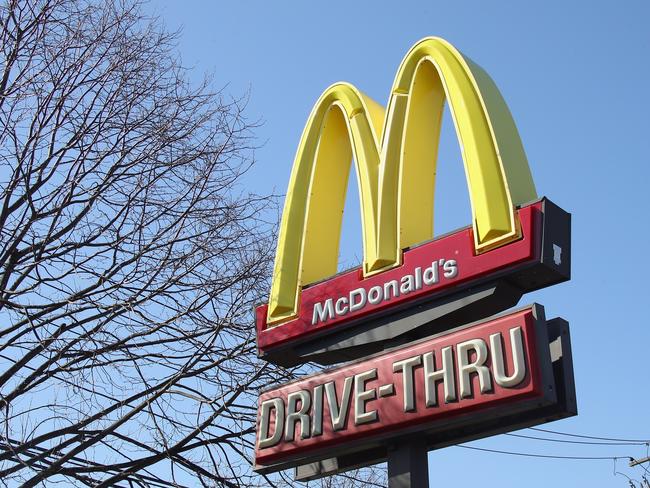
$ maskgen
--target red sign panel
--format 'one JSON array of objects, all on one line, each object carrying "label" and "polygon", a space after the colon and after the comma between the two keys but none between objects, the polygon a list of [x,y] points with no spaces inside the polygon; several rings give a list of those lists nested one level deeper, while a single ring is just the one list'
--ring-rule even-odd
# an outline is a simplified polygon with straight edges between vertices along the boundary
[{"label": "red sign panel", "polygon": [[354,320],[378,314],[397,306],[409,304],[474,281],[493,273],[539,259],[541,236],[541,201],[518,210],[521,227],[522,238],[504,246],[476,255],[471,229],[467,228],[403,252],[403,265],[364,279],[360,268],[356,268],[320,283],[302,289],[298,316],[276,326],[270,326],[266,324],[267,304],[256,309],[256,321],[258,348],[261,354],[279,345],[329,330],[341,328]]},{"label": "red sign panel", "polygon": [[257,435],[255,455],[257,470],[264,470],[265,466],[283,465],[292,460],[303,459],[347,448],[355,443],[366,443],[416,430],[428,429],[440,423],[447,423],[488,411],[497,405],[501,407],[532,400],[538,405],[549,390],[543,368],[550,368],[546,330],[536,318],[537,310],[534,306],[524,310],[463,328],[269,390],[261,394],[258,409]]}]

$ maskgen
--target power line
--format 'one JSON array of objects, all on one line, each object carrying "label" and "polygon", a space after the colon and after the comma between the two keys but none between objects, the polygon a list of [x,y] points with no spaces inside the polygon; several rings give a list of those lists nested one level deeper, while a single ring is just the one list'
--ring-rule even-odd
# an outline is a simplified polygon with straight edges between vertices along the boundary
[{"label": "power line", "polygon": [[612,445],[635,446],[647,445],[647,442],[605,442],[583,441],[579,441],[560,439],[556,439],[544,437],[531,436],[520,434],[514,434],[510,433],[504,435],[515,437],[535,440],[552,442],[563,443],[586,445],[605,445],[607,446]]},{"label": "power line", "polygon": [[550,430],[538,428],[531,427],[530,430],[565,436],[598,440],[629,443],[647,444],[650,443],[650,439],[629,439],[613,438],[592,436],[568,433]]},{"label": "power line", "polygon": [[629,456],[569,456],[549,455],[530,453],[515,452],[498,450],[462,445],[457,445],[456,447],[480,451],[518,456],[527,457],[555,459],[578,460],[606,460],[629,459],[634,459]]}]

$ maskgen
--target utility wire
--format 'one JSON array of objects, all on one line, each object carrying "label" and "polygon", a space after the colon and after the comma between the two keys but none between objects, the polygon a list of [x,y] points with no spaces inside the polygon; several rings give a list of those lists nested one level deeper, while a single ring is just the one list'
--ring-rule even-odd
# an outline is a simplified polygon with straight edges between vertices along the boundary
[{"label": "utility wire", "polygon": [[634,459],[629,456],[599,456],[595,457],[589,456],[571,456],[549,455],[530,453],[515,452],[498,450],[462,445],[457,445],[456,447],[480,451],[519,456],[526,457],[573,460],[606,460],[629,459]]},{"label": "utility wire", "polygon": [[639,446],[648,445],[648,442],[636,442],[632,441],[626,442],[606,442],[598,441],[600,442],[588,441],[580,441],[561,439],[557,439],[545,437],[530,436],[521,434],[514,434],[510,433],[506,435],[514,437],[544,441],[562,443],[576,444],[587,445],[605,445],[607,446],[612,445],[635,446]]},{"label": "utility wire", "polygon": [[650,443],[650,439],[626,439],[616,438],[600,437],[584,435],[574,434],[544,429],[531,427],[530,430],[553,434],[566,436],[580,438],[592,439],[596,440],[617,442],[632,443],[645,444]]}]

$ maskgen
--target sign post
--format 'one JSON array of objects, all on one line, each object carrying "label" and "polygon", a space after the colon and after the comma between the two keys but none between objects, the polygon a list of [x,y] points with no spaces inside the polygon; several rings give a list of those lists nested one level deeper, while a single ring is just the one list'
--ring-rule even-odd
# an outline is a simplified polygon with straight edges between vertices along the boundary
[{"label": "sign post", "polygon": [[[388,445],[387,454],[388,488],[429,488],[428,465],[428,449],[425,441],[422,437],[400,439]],[[389,350],[395,347],[403,345],[404,339],[398,343],[386,343],[386,349]]]},{"label": "sign post", "polygon": [[429,488],[428,471],[428,450],[424,441],[405,441],[391,445],[388,449],[388,488]]},{"label": "sign post", "polygon": [[[316,103],[299,144],[284,206],[269,302],[256,308],[257,345],[260,358],[287,367],[309,362],[336,367],[260,392],[254,470],[263,473],[294,468],[297,480],[310,480],[387,460],[389,487],[428,487],[427,451],[577,414],[568,323],[561,318],[546,320],[543,306],[536,304],[509,311],[525,293],[570,279],[571,247],[570,214],[537,193],[514,121],[494,83],[484,71],[443,39],[426,37],[409,51],[399,67],[386,111],[350,84],[338,83],[327,89]],[[442,107],[448,101],[461,147],[472,208],[472,226],[433,238],[433,194]],[[337,274],[338,247],[349,165],[353,157],[360,190],[364,259],[360,267]]]}]

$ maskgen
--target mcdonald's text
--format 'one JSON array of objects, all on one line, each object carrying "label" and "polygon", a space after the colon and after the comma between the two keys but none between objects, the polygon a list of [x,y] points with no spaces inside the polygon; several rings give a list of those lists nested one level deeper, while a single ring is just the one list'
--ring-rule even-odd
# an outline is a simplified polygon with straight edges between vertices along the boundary
[{"label": "mcdonald's text", "polygon": [[341,296],[337,298],[328,298],[324,301],[315,303],[313,309],[312,326],[336,317],[341,317],[358,310],[362,310],[367,305],[375,305],[439,283],[441,278],[446,279],[454,279],[458,274],[458,266],[456,260],[435,259],[428,268],[416,267],[413,274],[407,274],[398,279],[393,279],[382,284],[373,286],[367,290],[363,287],[352,290],[348,296]]}]

